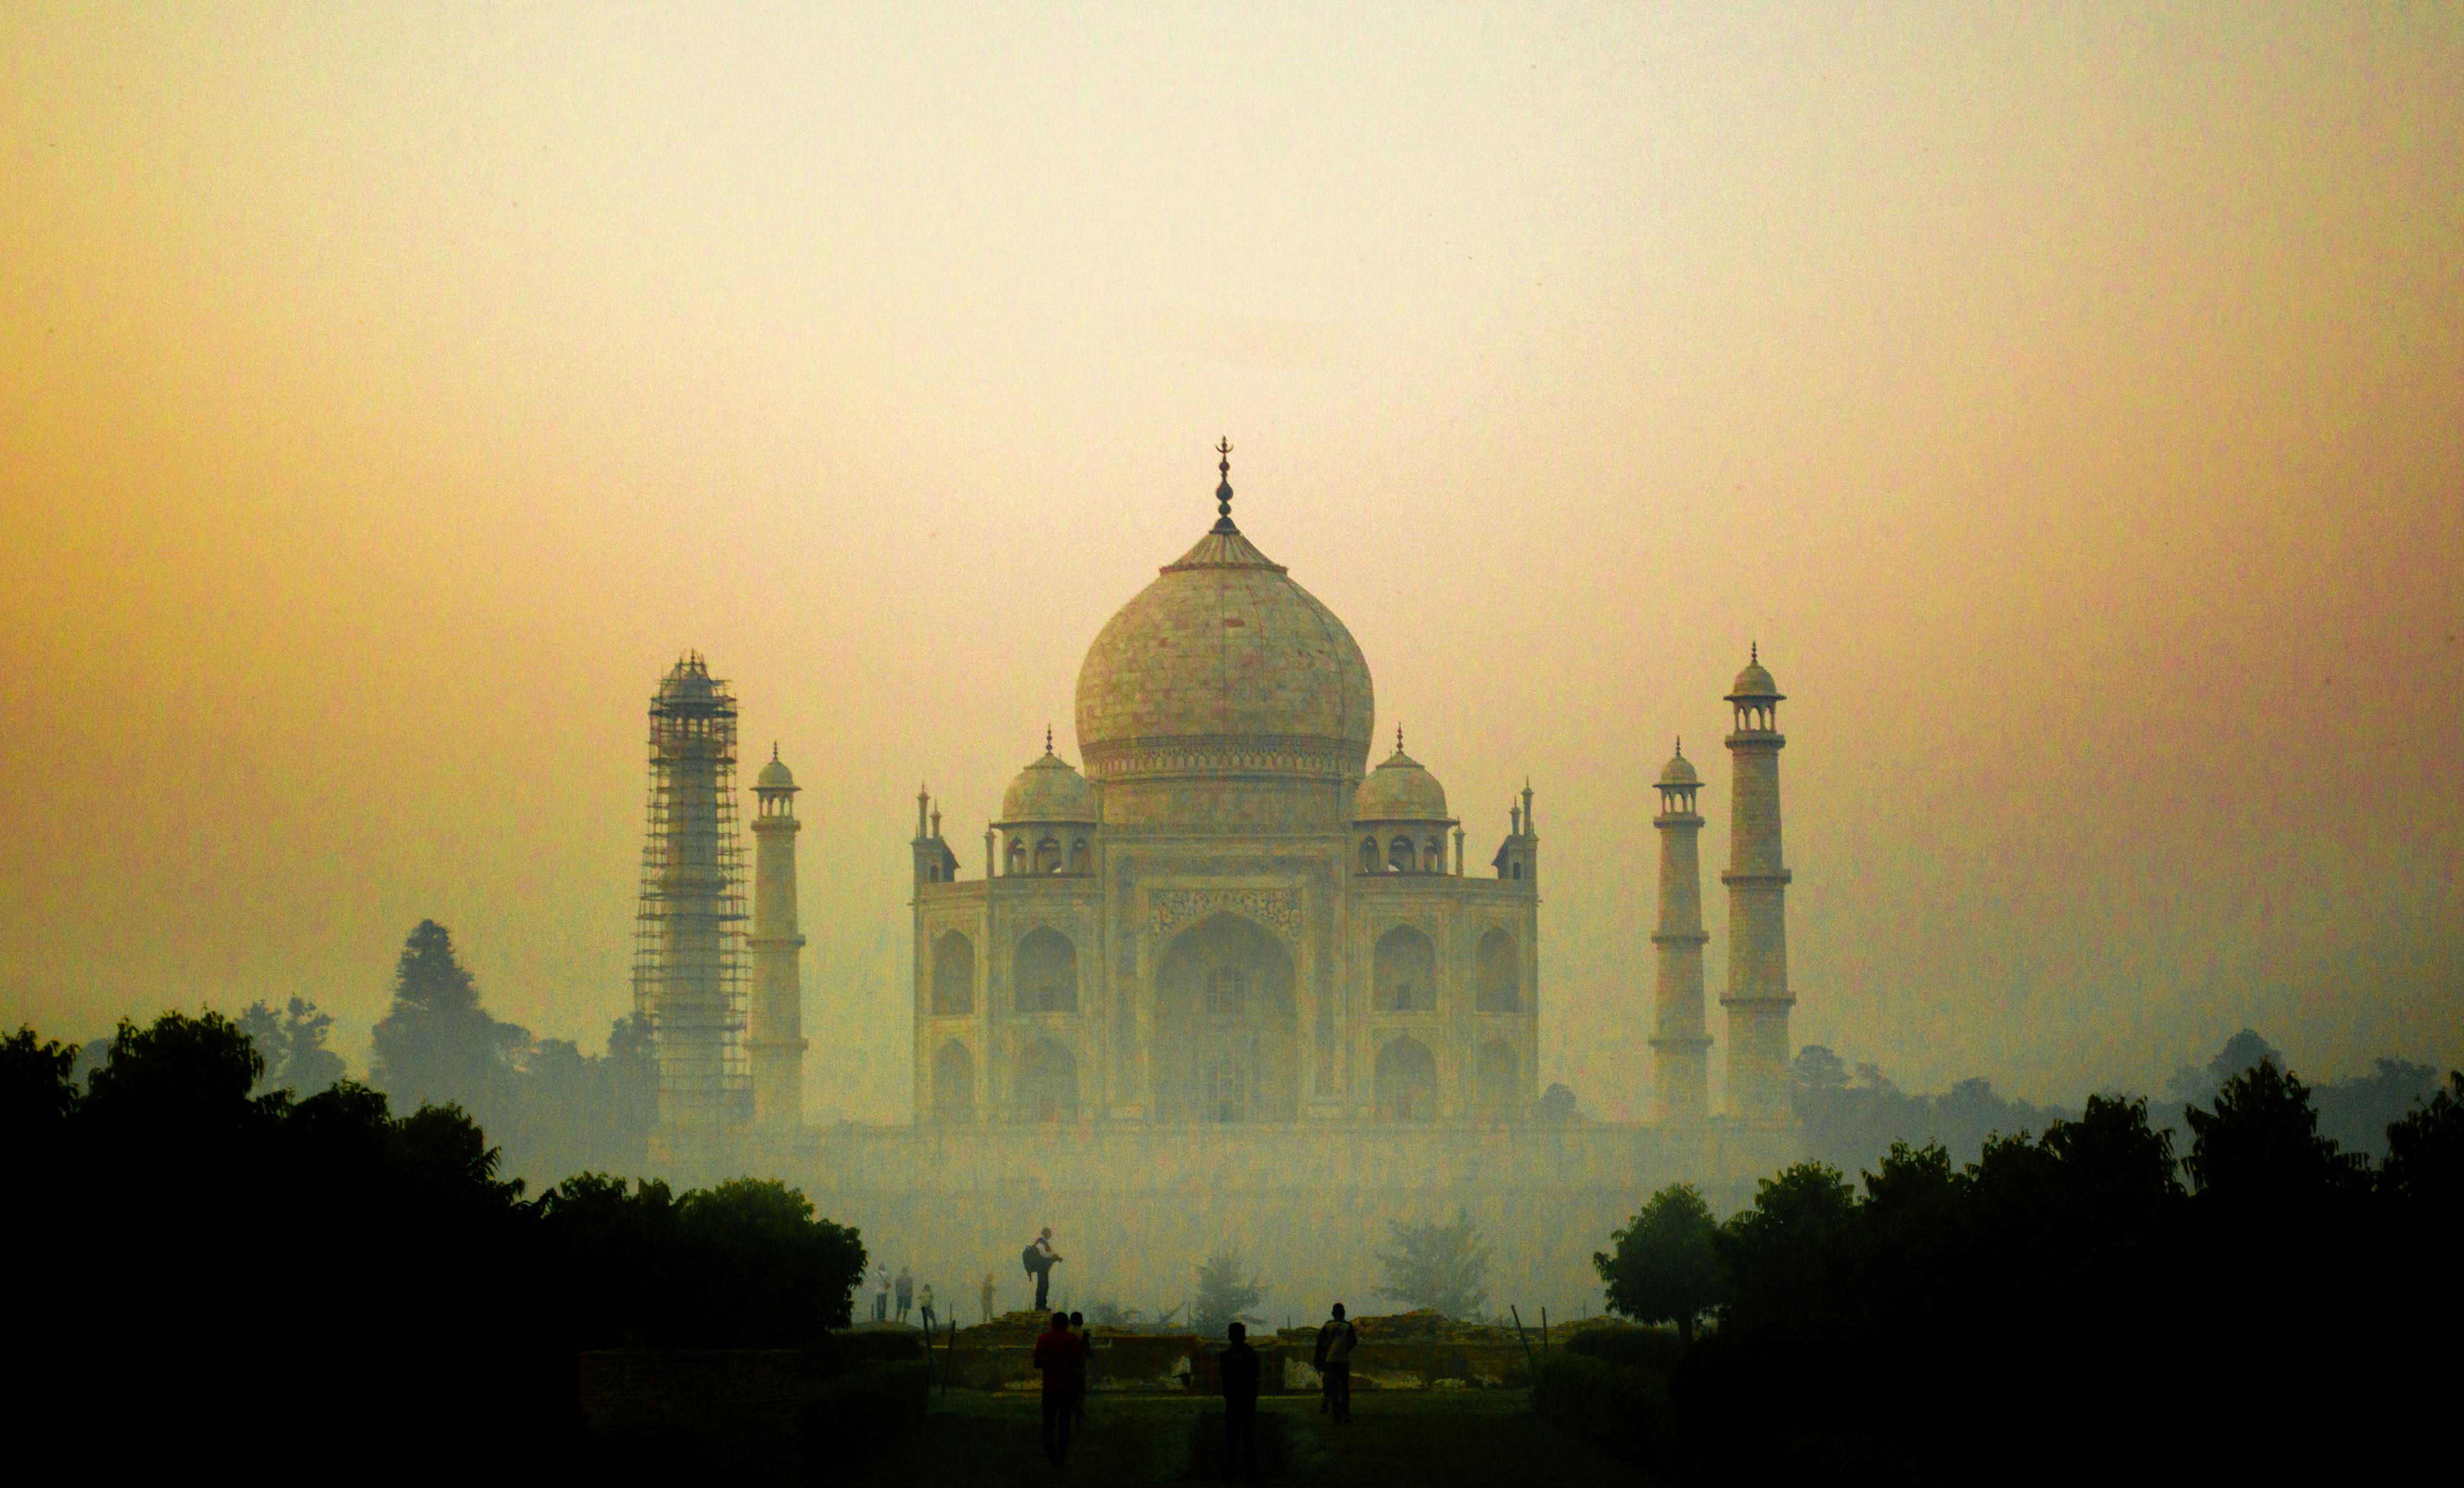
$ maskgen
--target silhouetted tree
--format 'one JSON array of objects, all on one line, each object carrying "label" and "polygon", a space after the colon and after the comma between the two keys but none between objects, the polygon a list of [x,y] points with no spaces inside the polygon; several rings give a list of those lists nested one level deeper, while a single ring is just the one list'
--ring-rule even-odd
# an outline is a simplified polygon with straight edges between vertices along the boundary
[{"label": "silhouetted tree", "polygon": [[1253,1310],[1262,1302],[1266,1291],[1239,1252],[1219,1252],[1210,1255],[1196,1272],[1196,1292],[1191,1303],[1191,1324],[1202,1333],[1219,1333],[1234,1320],[1253,1321]]},{"label": "silhouetted tree", "polygon": [[1725,1277],[1713,1244],[1719,1226],[1698,1189],[1688,1183],[1664,1187],[1647,1202],[1627,1227],[1613,1233],[1614,1252],[1594,1254],[1594,1266],[1606,1285],[1608,1310],[1646,1322],[1674,1322],[1683,1344],[1691,1344],[1697,1320],[1717,1307],[1725,1295]]},{"label": "silhouetted tree", "polygon": [[1854,1210],[1855,1192],[1835,1167],[1819,1163],[1801,1163],[1758,1183],[1754,1205],[1730,1217],[1714,1241],[1729,1278],[1728,1315],[1749,1322],[1826,1316],[1834,1309],[1831,1284],[1836,1267],[1835,1248],[1845,1233]]},{"label": "silhouetted tree", "polygon": [[54,1143],[77,1103],[78,1092],[71,1077],[79,1052],[77,1047],[39,1039],[31,1028],[25,1027],[0,1042],[0,1149],[7,1162]]},{"label": "silhouetted tree", "polygon": [[2185,1116],[2193,1132],[2192,1147],[2184,1165],[2201,1199],[2244,1210],[2304,1210],[2358,1195],[2367,1187],[2367,1165],[2318,1132],[2318,1117],[2303,1082],[2266,1058],[2226,1080],[2215,1095],[2211,1111],[2186,1108]]},{"label": "silhouetted tree", "polygon": [[1539,1124],[1565,1125],[1579,1122],[1582,1119],[1577,1099],[1570,1087],[1561,1082],[1553,1082],[1531,1105],[1531,1120]]},{"label": "silhouetted tree", "polygon": [[411,933],[398,961],[392,1005],[373,1031],[372,1081],[404,1104],[456,1102],[489,1120],[502,1119],[510,1111],[514,1069],[532,1042],[527,1030],[496,1020],[483,1010],[472,974],[460,965],[448,929],[432,921],[423,921]]},{"label": "silhouetted tree", "polygon": [[2446,1085],[2423,1106],[2389,1125],[2387,1132],[2387,1156],[2379,1178],[2380,1187],[2408,1217],[2453,1241],[2464,1213],[2464,1072],[2450,1072]]},{"label": "silhouetted tree", "polygon": [[259,1090],[284,1089],[302,1097],[322,1091],[345,1077],[345,1068],[340,1056],[324,1046],[333,1018],[299,997],[292,997],[284,1013],[277,1014],[262,1001],[252,1003],[236,1021],[267,1064]]},{"label": "silhouetted tree", "polygon": [[1460,1209],[1452,1223],[1388,1221],[1393,1249],[1377,1253],[1383,1277],[1375,1294],[1403,1302],[1407,1308],[1433,1310],[1451,1318],[1477,1318],[1488,1297],[1485,1281],[1493,1248],[1482,1242],[1466,1211]]},{"label": "silhouetted tree", "polygon": [[2229,1079],[2264,1062],[2283,1068],[2283,1056],[2255,1032],[2246,1028],[2228,1040],[2219,1053],[2203,1066],[2182,1066],[2168,1078],[2164,1095],[2169,1102],[2184,1105],[2211,1103]]},{"label": "silhouetted tree", "polygon": [[2370,1074],[2311,1087],[2321,1134],[2335,1140],[2343,1150],[2381,1160],[2387,1154],[2387,1134],[2389,1127],[2432,1099],[2441,1089],[2437,1068],[2394,1058],[2378,1058]]}]

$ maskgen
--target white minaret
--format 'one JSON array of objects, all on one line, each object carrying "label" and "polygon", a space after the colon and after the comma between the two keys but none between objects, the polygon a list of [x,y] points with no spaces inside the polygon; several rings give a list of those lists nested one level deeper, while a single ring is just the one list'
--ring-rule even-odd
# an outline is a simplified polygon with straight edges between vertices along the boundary
[{"label": "white minaret", "polygon": [[1721,1002],[1727,1011],[1727,1098],[1730,1114],[1742,1121],[1763,1123],[1786,1122],[1791,1116],[1788,1019],[1793,1000],[1788,985],[1784,904],[1791,874],[1783,865],[1778,755],[1786,741],[1776,728],[1776,704],[1783,700],[1770,673],[1759,665],[1757,645],[1727,698],[1734,709],[1734,728],[1726,741],[1732,757],[1731,868],[1721,877],[1729,891],[1728,987]]},{"label": "white minaret", "polygon": [[1709,937],[1703,927],[1698,837],[1705,821],[1695,809],[1700,781],[1692,765],[1683,756],[1682,742],[1657,783],[1661,808],[1653,824],[1661,834],[1658,928],[1651,938],[1657,949],[1652,1105],[1654,1120],[1662,1123],[1696,1124],[1707,1116],[1707,1053],[1712,1041],[1705,1030],[1704,947]]},{"label": "white minaret", "polygon": [[805,943],[799,930],[797,904],[796,836],[802,827],[793,811],[798,788],[774,746],[774,758],[757,776],[758,811],[751,828],[756,839],[753,931],[748,944],[755,966],[748,1037],[755,1128],[766,1134],[793,1133],[802,1122],[802,1059],[808,1043],[801,1034],[801,951]]}]

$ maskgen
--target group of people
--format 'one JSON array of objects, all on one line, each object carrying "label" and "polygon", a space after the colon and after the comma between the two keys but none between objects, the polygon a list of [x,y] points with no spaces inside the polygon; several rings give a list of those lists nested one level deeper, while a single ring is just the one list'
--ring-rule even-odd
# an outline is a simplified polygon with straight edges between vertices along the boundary
[{"label": "group of people", "polygon": [[928,1281],[918,1290],[910,1268],[902,1266],[893,1279],[885,1265],[875,1267],[872,1321],[879,1322],[892,1321],[894,1300],[894,1321],[902,1324],[907,1322],[911,1310],[917,1313],[922,1326],[928,1333],[935,1327],[936,1314],[934,1289]]},{"label": "group of people", "polygon": [[[1042,1374],[1042,1430],[1045,1455],[1054,1466],[1065,1466],[1074,1431],[1083,1426],[1090,1343],[1082,1312],[1054,1312],[1033,1346],[1032,1362]],[[1246,1325],[1236,1319],[1226,1326],[1227,1344],[1218,1357],[1218,1373],[1225,1412],[1225,1477],[1258,1479],[1257,1411],[1263,1370],[1259,1354],[1246,1339]],[[1321,1380],[1321,1410],[1340,1425],[1351,1421],[1351,1363],[1359,1336],[1338,1301],[1315,1337],[1312,1361]]]},{"label": "group of people", "polygon": [[1036,1340],[1031,1361],[1042,1373],[1042,1423],[1044,1449],[1047,1459],[1055,1466],[1065,1465],[1074,1428],[1083,1424],[1087,1385],[1087,1365],[1090,1344],[1082,1312],[1053,1312],[1046,1331]]},{"label": "group of people", "polygon": [[[1246,1325],[1236,1319],[1227,1325],[1227,1344],[1218,1359],[1218,1372],[1225,1411],[1225,1477],[1256,1480],[1259,1476],[1257,1438],[1257,1408],[1263,1366],[1255,1349],[1246,1341]],[[1344,1304],[1336,1302],[1316,1335],[1311,1360],[1321,1381],[1320,1413],[1331,1414],[1337,1425],[1351,1421],[1351,1363],[1358,1339],[1356,1327],[1347,1320]]]}]

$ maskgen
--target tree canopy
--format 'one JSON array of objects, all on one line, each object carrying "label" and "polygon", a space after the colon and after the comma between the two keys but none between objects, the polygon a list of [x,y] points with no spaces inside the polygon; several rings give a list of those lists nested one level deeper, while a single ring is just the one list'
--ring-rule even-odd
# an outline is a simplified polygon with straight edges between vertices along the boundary
[{"label": "tree canopy", "polygon": [[457,1104],[424,1104],[398,1115],[385,1094],[346,1079],[306,1097],[262,1086],[267,1062],[238,1023],[211,1011],[121,1024],[98,1063],[28,1029],[0,1040],[0,1121],[24,1276],[41,1279],[20,1298],[11,1321],[43,1348],[43,1366],[20,1392],[19,1408],[61,1440],[110,1441],[113,1467],[154,1469],[148,1450],[175,1455],[185,1476],[213,1466],[266,1471],[258,1443],[243,1427],[280,1403],[286,1469],[303,1475],[374,1461],[404,1477],[495,1459],[509,1432],[555,1432],[569,1416],[576,1348],[631,1341],[689,1346],[795,1346],[846,1321],[865,1253],[856,1232],[817,1217],[805,1196],[776,1182],[740,1180],[672,1197],[665,1186],[582,1175],[531,1202],[482,1128]]},{"label": "tree canopy", "polygon": [[1254,1311],[1266,1295],[1244,1256],[1238,1252],[1213,1252],[1196,1270],[1196,1292],[1191,1303],[1191,1323],[1202,1333],[1219,1333],[1232,1321],[1255,1321]]},{"label": "tree canopy", "polygon": [[1466,1211],[1460,1209],[1452,1223],[1388,1221],[1393,1248],[1377,1253],[1382,1276],[1375,1294],[1399,1301],[1409,1308],[1434,1310],[1451,1318],[1478,1318],[1487,1299],[1485,1277],[1494,1248],[1482,1242]]},{"label": "tree canopy", "polygon": [[1725,1278],[1713,1242],[1719,1226],[1699,1189],[1689,1184],[1671,1185],[1654,1195],[1627,1227],[1613,1233],[1614,1252],[1594,1254],[1593,1264],[1606,1285],[1608,1309],[1644,1322],[1674,1323],[1683,1342],[1691,1343],[1697,1320],[1718,1306],[1725,1295]]}]

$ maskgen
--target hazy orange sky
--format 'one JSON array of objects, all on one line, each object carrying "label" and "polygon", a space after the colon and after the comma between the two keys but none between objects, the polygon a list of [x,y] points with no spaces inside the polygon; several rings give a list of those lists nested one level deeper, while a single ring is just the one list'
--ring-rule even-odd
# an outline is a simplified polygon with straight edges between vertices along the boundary
[{"label": "hazy orange sky", "polygon": [[[943,799],[971,877],[983,820],[1051,721],[1067,756],[1078,661],[1100,625],[1212,520],[1213,440],[1231,435],[1243,529],[1349,623],[1374,668],[1381,738],[1400,720],[1487,857],[1528,772],[1544,840],[1542,1069],[1604,1115],[1643,1109],[1655,854],[1647,788],[1679,732],[1706,767],[1707,872],[1726,863],[1725,690],[1754,638],[1782,685],[1794,1033],[1927,1087],[1973,1074],[2037,1099],[2155,1084],[2247,1023],[2327,1077],[2386,1054],[2464,1063],[2464,7],[0,7],[0,1018],[83,1038],[124,1011],[312,997],[357,1066],[409,926],[447,922],[498,1014],[594,1047],[627,1008],[649,689],[687,646],[737,686],[749,747],[779,742],[803,781],[809,1109],[817,1117],[907,1113],[906,847],[919,778]],[[1712,881],[1710,980],[1724,979],[1725,904]]]}]

